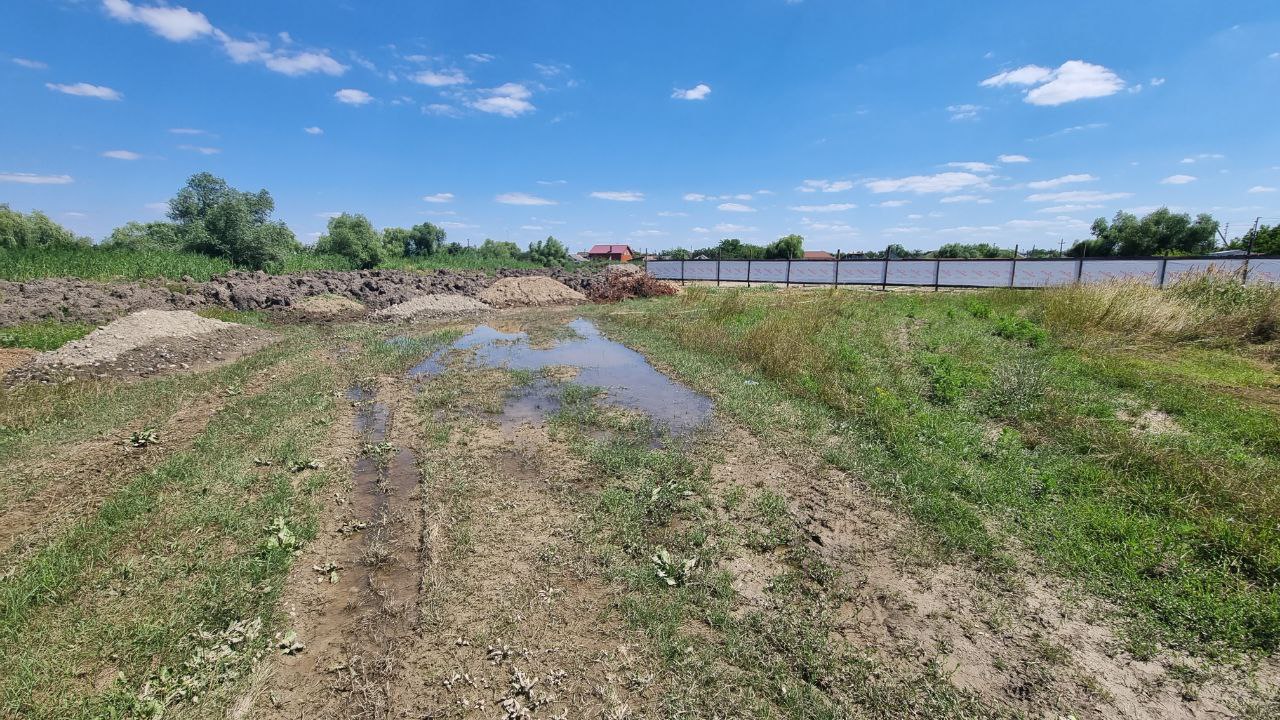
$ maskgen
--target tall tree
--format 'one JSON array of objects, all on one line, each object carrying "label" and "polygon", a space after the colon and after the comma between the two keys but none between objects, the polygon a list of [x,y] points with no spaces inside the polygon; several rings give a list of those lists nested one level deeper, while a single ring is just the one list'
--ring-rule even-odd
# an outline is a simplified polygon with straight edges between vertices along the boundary
[{"label": "tall tree", "polygon": [[797,234],[789,234],[768,245],[765,250],[765,256],[768,258],[787,259],[803,257],[803,237]]},{"label": "tall tree", "polygon": [[269,192],[264,189],[255,193],[241,192],[229,186],[226,181],[209,173],[200,173],[190,177],[185,185],[169,203],[169,217],[177,226],[176,234],[185,249],[228,259],[240,266],[260,268],[302,248],[293,234],[283,223],[269,221],[274,208],[274,202]]},{"label": "tall tree", "polygon": [[0,204],[0,248],[19,248],[61,246],[84,246],[90,244],[90,240],[76,235],[52,220],[42,212],[36,211],[26,214],[12,210],[6,204]]},{"label": "tall tree", "polygon": [[552,265],[561,264],[569,260],[568,249],[553,236],[549,236],[545,241],[536,241],[529,246],[528,254],[531,261],[548,266]]},{"label": "tall tree", "polygon": [[342,255],[350,259],[361,268],[373,268],[386,256],[382,238],[363,214],[343,214],[329,219],[326,234],[320,237],[316,244],[316,252]]}]

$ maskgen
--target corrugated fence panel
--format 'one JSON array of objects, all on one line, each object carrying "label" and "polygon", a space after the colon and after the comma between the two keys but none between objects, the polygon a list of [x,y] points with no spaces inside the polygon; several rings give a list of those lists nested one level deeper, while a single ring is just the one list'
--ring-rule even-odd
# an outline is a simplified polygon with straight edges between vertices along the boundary
[{"label": "corrugated fence panel", "polygon": [[716,280],[716,263],[713,261],[686,261],[683,272],[685,280]]},{"label": "corrugated fence panel", "polygon": [[755,261],[751,262],[750,277],[751,282],[785,282],[786,278],[788,262],[784,261]]},{"label": "corrugated fence panel", "polygon": [[748,278],[748,262],[739,260],[727,260],[721,262],[721,269],[720,278],[724,281],[745,282]]},{"label": "corrugated fence panel", "polygon": [[937,262],[933,260],[893,260],[888,263],[887,284],[908,285],[933,285]]},{"label": "corrugated fence panel", "polygon": [[839,261],[839,274],[838,283],[843,284],[881,284],[884,270],[884,262],[876,260]]},{"label": "corrugated fence panel", "polygon": [[1070,284],[1076,281],[1077,263],[1076,259],[1055,259],[1051,260],[1019,260],[1016,267],[1014,282],[1014,287],[1042,287],[1054,285]]},{"label": "corrugated fence panel", "polygon": [[1267,282],[1280,285],[1280,258],[1267,258],[1263,259],[1250,259],[1248,267],[1248,284]]},{"label": "corrugated fence panel", "polygon": [[832,261],[824,261],[811,260],[807,261],[795,261],[791,263],[791,282],[795,283],[818,284],[822,283],[831,284],[834,280],[834,267]]},{"label": "corrugated fence panel", "polygon": [[1169,258],[1166,269],[1165,278],[1166,284],[1174,281],[1181,275],[1189,272],[1202,273],[1212,269],[1218,272],[1229,274],[1241,272],[1244,263],[1243,258],[1199,259],[1181,259]]},{"label": "corrugated fence panel", "polygon": [[1161,259],[1117,260],[1085,259],[1081,275],[1081,281],[1085,283],[1100,282],[1111,280],[1126,279],[1145,280],[1154,284],[1158,283]]},{"label": "corrugated fence panel", "polygon": [[663,279],[680,279],[680,261],[662,260],[657,261],[650,261],[646,263],[646,268],[648,272],[656,278]]},{"label": "corrugated fence panel", "polygon": [[943,285],[989,287],[1009,286],[1013,262],[1006,260],[941,260],[939,271],[939,283]]}]

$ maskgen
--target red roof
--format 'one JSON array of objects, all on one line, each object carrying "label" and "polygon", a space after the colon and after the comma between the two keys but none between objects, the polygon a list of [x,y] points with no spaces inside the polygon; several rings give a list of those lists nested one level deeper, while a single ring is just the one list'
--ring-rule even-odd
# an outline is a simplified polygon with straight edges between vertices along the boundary
[{"label": "red roof", "polygon": [[815,250],[817,251],[804,251],[803,255],[804,259],[834,259],[834,255],[827,251]]},{"label": "red roof", "polygon": [[588,252],[589,255],[604,254],[613,254],[630,253],[632,252],[628,245],[611,245],[603,244],[592,246]]}]

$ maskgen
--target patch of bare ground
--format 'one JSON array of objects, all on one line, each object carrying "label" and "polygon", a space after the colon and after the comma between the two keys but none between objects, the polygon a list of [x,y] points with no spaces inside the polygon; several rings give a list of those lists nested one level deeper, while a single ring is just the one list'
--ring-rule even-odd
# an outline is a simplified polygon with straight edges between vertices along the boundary
[{"label": "patch of bare ground", "polygon": [[0,573],[18,565],[24,557],[45,544],[72,523],[93,513],[102,502],[130,479],[162,463],[165,459],[186,448],[202,433],[211,420],[233,397],[257,395],[297,370],[293,367],[273,365],[260,371],[239,387],[220,388],[193,399],[160,423],[148,426],[139,420],[112,429],[110,433],[55,448],[44,458],[34,463],[0,468],[18,478],[14,486],[27,488],[25,494],[0,507],[0,556],[5,557]]},{"label": "patch of bare ground", "polygon": [[[920,548],[926,543],[912,524],[857,480],[823,465],[777,455],[744,430],[728,429],[718,442],[725,459],[712,468],[713,486],[721,492],[769,490],[785,498],[789,514],[807,545],[841,572],[852,593],[840,609],[839,634],[854,646],[871,649],[891,667],[914,673],[938,661],[957,687],[974,692],[988,705],[1040,717],[1117,718],[1182,718],[1235,717],[1260,699],[1275,695],[1280,667],[1274,660],[1223,667],[1164,650],[1148,661],[1130,656],[1108,619],[1120,617],[1115,609],[1079,595],[1070,585],[1038,573],[1031,560],[1021,559],[1017,586],[1002,585],[967,564],[938,563]],[[767,604],[769,581],[785,566],[781,554],[744,550],[727,564],[735,576],[734,585],[746,606]]]}]

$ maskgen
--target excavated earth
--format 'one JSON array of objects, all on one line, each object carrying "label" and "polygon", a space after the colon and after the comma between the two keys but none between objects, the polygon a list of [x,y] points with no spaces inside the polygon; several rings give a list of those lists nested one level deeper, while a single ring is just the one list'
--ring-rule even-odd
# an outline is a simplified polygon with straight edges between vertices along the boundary
[{"label": "excavated earth", "polygon": [[510,277],[547,276],[590,298],[596,296],[608,282],[602,273],[582,271],[571,272],[557,269],[499,269],[493,276],[475,271],[432,270],[428,271],[380,270],[356,271],[318,271],[273,275],[262,272],[232,271],[206,282],[183,281],[100,282],[71,278],[50,278],[24,282],[0,281],[0,327],[47,320],[101,324],[140,309],[181,310],[215,306],[241,310],[291,310],[301,299],[324,295],[348,299],[376,311],[426,294],[451,294],[475,298],[499,280]]}]

